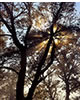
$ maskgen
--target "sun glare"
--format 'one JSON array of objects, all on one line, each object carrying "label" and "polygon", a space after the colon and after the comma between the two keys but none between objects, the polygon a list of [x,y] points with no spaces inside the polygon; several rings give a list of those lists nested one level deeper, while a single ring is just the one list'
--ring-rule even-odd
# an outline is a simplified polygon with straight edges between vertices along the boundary
[{"label": "sun glare", "polygon": [[38,52],[42,50],[44,48],[46,48],[47,43],[49,39],[45,40],[39,44],[35,47],[36,51],[38,51]]},{"label": "sun glare", "polygon": [[42,35],[36,35],[38,34],[34,35],[32,36],[34,37],[42,37]]},{"label": "sun glare", "polygon": [[60,42],[58,39],[54,39],[55,44],[58,45]]},{"label": "sun glare", "polygon": [[50,31],[48,31],[48,34],[50,34]]},{"label": "sun glare", "polygon": [[53,30],[54,34],[55,33],[57,29],[57,25],[54,25]]},{"label": "sun glare", "polygon": [[48,55],[51,55],[52,47],[51,45],[49,49]]},{"label": "sun glare", "polygon": [[64,33],[66,32],[62,33],[63,34],[65,35],[59,36],[58,36],[55,38],[54,39],[56,45],[60,45],[59,44],[63,45],[67,45],[73,37],[73,35],[71,34],[66,34]]},{"label": "sun glare", "polygon": [[66,39],[64,39],[63,42],[63,44],[67,44],[69,41]]},{"label": "sun glare", "polygon": [[[69,43],[73,36],[72,35],[68,33],[69,34],[65,34],[65,32],[63,32],[62,35],[59,35],[55,37],[53,37],[54,41],[56,46],[67,45]],[[49,39],[45,40],[40,43],[35,47],[35,51],[40,52],[41,50],[46,48],[47,44]],[[49,49],[49,51],[48,55],[52,54],[51,53],[52,47],[52,44]],[[55,32],[57,28],[55,24],[54,31]],[[35,35],[35,37],[41,37],[41,35]],[[49,31],[48,32],[49,34]]]}]

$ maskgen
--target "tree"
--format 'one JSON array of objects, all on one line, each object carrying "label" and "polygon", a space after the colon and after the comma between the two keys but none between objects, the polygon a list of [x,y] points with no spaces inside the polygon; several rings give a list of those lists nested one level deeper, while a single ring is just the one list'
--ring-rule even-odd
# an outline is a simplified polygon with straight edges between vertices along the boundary
[{"label": "tree", "polygon": [[[79,90],[80,86],[80,82],[79,79],[80,72],[78,71],[79,69],[79,62],[80,64],[78,56],[79,56],[78,52],[79,54],[79,48],[77,44],[76,46],[76,40],[75,42],[76,38],[75,40],[74,38],[73,43],[68,43],[73,45],[71,48],[71,45],[65,46],[65,49],[59,51],[58,56],[56,56],[57,58],[58,63],[57,67],[57,71],[56,72],[61,80],[65,83],[65,86],[62,88],[65,90],[66,94],[65,100],[70,100],[70,99],[69,96],[70,98],[70,93],[74,92],[75,91]],[[76,58],[77,56],[77,60]]]},{"label": "tree", "polygon": [[[24,97],[24,92],[23,94],[24,88],[25,77],[26,71],[26,65],[27,67],[26,60],[26,50],[28,50],[28,37],[32,24],[32,20],[35,19],[32,13],[35,8],[35,15],[38,15],[39,9],[36,9],[35,5],[34,7],[33,5],[33,3],[0,3],[1,7],[0,14],[0,19],[2,23],[6,26],[8,30],[11,34],[11,36],[15,45],[18,49],[20,53],[20,59],[21,57],[20,66],[20,71],[19,71],[17,83],[16,88],[16,99],[19,100],[32,100],[33,95],[37,85],[43,80],[42,76],[46,70],[50,67],[54,60],[55,56],[54,57],[56,47],[55,43],[55,39],[60,32],[64,30],[64,28],[58,28],[58,24],[68,25],[67,24],[65,21],[64,23],[66,15],[69,16],[70,18],[73,13],[74,9],[74,3],[70,3],[56,2],[57,3],[53,3],[47,4],[49,8],[47,8],[51,13],[52,14],[51,19],[52,17],[51,23],[49,23],[50,33],[49,38],[47,42],[45,50],[42,57],[40,58],[39,62],[35,65],[35,69],[34,71],[35,73],[32,81],[31,88],[30,86],[29,91],[27,97]],[[45,63],[48,56],[49,50],[51,45],[52,47],[50,54],[50,58],[47,64]],[[38,16],[43,16],[43,14],[39,13],[40,15]],[[56,31],[55,29],[55,24],[57,27]],[[44,8],[46,4],[45,2],[44,6]],[[64,19],[62,23],[62,18]],[[46,10],[45,7],[44,9]],[[33,6],[34,8],[33,10]],[[27,30],[26,28],[27,26]],[[38,5],[37,6],[38,8]],[[65,13],[66,11],[66,14]]]}]

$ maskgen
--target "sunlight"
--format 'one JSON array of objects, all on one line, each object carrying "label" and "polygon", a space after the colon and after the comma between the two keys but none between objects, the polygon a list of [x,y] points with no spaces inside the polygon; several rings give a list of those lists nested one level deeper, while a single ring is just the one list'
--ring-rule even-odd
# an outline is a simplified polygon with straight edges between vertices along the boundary
[{"label": "sunlight", "polygon": [[60,40],[56,39],[54,39],[55,44],[58,45],[60,42]]},{"label": "sunlight", "polygon": [[33,35],[33,37],[42,37],[42,35],[38,34],[39,35],[35,34],[37,35]]},{"label": "sunlight", "polygon": [[42,17],[37,16],[35,20],[36,21],[32,21],[34,22],[33,27],[39,30],[41,30],[45,28],[45,25],[47,21],[47,19]]},{"label": "sunlight", "polygon": [[45,40],[36,46],[35,48],[38,52],[42,50],[44,48],[45,48],[49,39],[48,39],[46,40]]},{"label": "sunlight", "polygon": [[44,21],[41,17],[39,20],[40,25],[43,21]]},{"label": "sunlight", "polygon": [[57,36],[55,37],[57,38],[53,37],[56,45],[58,46],[59,44],[64,45],[68,44],[73,37],[73,35],[71,34],[67,34],[65,35],[65,32],[62,32],[63,35],[64,33],[64,36]]},{"label": "sunlight", "polygon": [[[62,35],[54,37],[53,38],[56,46],[65,45],[66,45],[71,41],[69,41],[72,37],[72,35],[70,34],[65,35],[65,34],[65,32],[61,33],[64,34],[64,35],[60,36]],[[35,47],[35,51],[39,52],[43,49],[45,49],[49,39],[48,39],[46,40],[45,40],[40,43]],[[48,55],[50,55],[52,48],[52,46],[50,46]],[[34,37],[41,37],[41,35],[34,35]],[[56,32],[57,27],[53,28],[55,29]],[[49,34],[49,31],[48,32]]]},{"label": "sunlight", "polygon": [[47,41],[43,41],[43,45],[47,43]]},{"label": "sunlight", "polygon": [[48,31],[48,34],[50,34],[50,31]]},{"label": "sunlight", "polygon": [[51,55],[52,47],[51,45],[49,49],[48,55]]},{"label": "sunlight", "polygon": [[55,24],[53,27],[53,32],[55,33],[57,29],[57,25]]},{"label": "sunlight", "polygon": [[65,35],[66,32],[61,32],[61,35]]},{"label": "sunlight", "polygon": [[65,44],[69,43],[68,39],[64,39],[63,42],[63,44]]}]

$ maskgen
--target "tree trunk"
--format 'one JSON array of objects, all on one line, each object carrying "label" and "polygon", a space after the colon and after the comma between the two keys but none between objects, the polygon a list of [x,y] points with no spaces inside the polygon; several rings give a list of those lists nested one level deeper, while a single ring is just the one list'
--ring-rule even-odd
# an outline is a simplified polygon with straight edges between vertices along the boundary
[{"label": "tree trunk", "polygon": [[33,95],[36,88],[39,83],[39,81],[38,80],[41,74],[40,75],[41,69],[42,67],[45,62],[49,49],[53,39],[52,32],[53,34],[53,27],[51,27],[51,35],[49,40],[44,54],[38,66],[37,65],[37,70],[33,81],[30,89],[29,90],[27,97],[26,96],[25,100],[32,100]]},{"label": "tree trunk", "polygon": [[36,79],[35,79],[32,84],[31,88],[29,90],[27,97],[26,96],[25,100],[32,100],[33,95],[35,90],[38,83]]},{"label": "tree trunk", "polygon": [[52,37],[50,37],[50,38],[47,45],[45,52],[38,66],[37,65],[37,69],[34,80],[33,81],[30,89],[29,90],[27,97],[24,99],[28,100],[32,100],[33,95],[37,85],[39,84],[38,80],[41,74],[40,74],[42,66],[45,62],[49,49],[50,45],[52,42]]},{"label": "tree trunk", "polygon": [[69,95],[70,95],[68,91],[66,91],[66,99],[64,100],[69,100]]},{"label": "tree trunk", "polygon": [[69,83],[67,83],[66,86],[66,96],[65,100],[71,100],[69,98],[70,92],[69,87]]},{"label": "tree trunk", "polygon": [[25,50],[21,50],[21,62],[20,63],[21,67],[18,77],[18,79],[16,87],[16,100],[24,100],[24,82],[25,78],[26,66],[26,50],[24,49]]}]

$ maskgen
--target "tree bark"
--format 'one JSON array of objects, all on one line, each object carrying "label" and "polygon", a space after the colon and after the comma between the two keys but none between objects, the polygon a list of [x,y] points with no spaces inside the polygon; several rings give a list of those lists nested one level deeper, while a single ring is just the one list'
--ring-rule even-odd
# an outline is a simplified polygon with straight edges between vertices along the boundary
[{"label": "tree bark", "polygon": [[70,92],[69,87],[69,83],[66,83],[66,96],[65,100],[71,100],[69,98]]},{"label": "tree bark", "polygon": [[35,90],[37,85],[38,85],[37,79],[34,79],[33,83],[30,89],[29,90],[27,97],[26,96],[25,100],[32,100],[33,96]]},{"label": "tree bark", "polygon": [[21,63],[21,68],[19,73],[18,78],[16,89],[16,100],[24,100],[24,82],[25,78],[26,66],[26,50],[24,49],[25,50],[21,50],[21,61],[20,65]]}]

